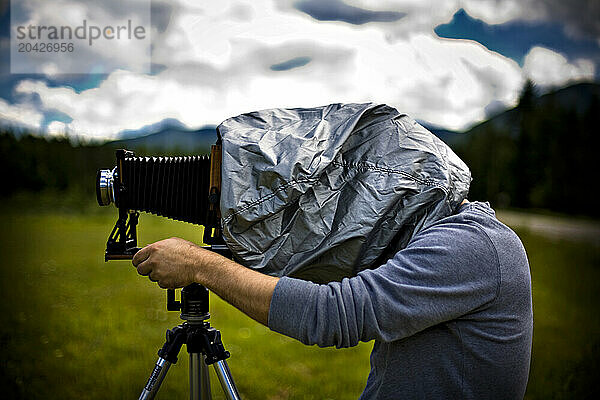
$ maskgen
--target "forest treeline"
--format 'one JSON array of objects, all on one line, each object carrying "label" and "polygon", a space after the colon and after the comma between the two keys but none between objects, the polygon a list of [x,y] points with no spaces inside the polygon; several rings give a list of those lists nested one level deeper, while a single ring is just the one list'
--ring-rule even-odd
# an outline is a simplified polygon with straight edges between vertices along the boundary
[{"label": "forest treeline", "polygon": [[95,180],[98,169],[112,169],[116,163],[115,152],[117,148],[135,149],[135,155],[177,155],[198,154],[207,154],[208,151],[203,144],[183,150],[177,147],[167,150],[144,146],[138,143],[139,139],[124,140],[102,144],[97,143],[93,144],[71,140],[64,137],[42,137],[24,132],[16,133],[6,129],[0,131],[0,170],[4,172],[4,184],[0,185],[0,199],[22,192],[37,193],[44,192],[59,193],[63,192],[76,197],[95,201]]},{"label": "forest treeline", "polygon": [[[580,84],[538,97],[535,87],[528,82],[522,90],[518,106],[499,115],[463,133],[444,135],[444,139],[471,168],[473,176],[469,198],[475,200],[489,200],[494,207],[534,208],[579,215],[600,216],[595,195],[599,153],[598,125],[600,127],[600,84]],[[113,168],[115,161],[115,146],[107,145],[76,143],[64,138],[47,138],[4,130],[0,132],[0,167],[4,177],[0,190],[0,197],[9,197],[19,192],[74,192],[91,201],[94,197],[96,171],[101,168]],[[157,154],[149,151],[136,151],[137,154]]]},{"label": "forest treeline", "polygon": [[95,190],[94,179],[98,168],[112,168],[115,163],[114,149],[107,146],[74,143],[67,139],[58,137],[47,138],[21,133],[18,137],[10,131],[5,130],[0,132],[0,169],[4,174],[3,183],[0,187],[0,197],[7,197],[20,192],[41,192],[45,191],[60,192],[75,192],[91,198]]},{"label": "forest treeline", "polygon": [[528,81],[522,90],[518,106],[475,127],[466,133],[460,135],[452,146],[457,154],[470,166],[473,177],[469,195],[471,199],[488,200],[496,207],[534,208],[581,215],[600,216],[595,188],[598,175],[600,155],[598,129],[600,125],[600,84],[580,84],[539,97],[533,84]]}]

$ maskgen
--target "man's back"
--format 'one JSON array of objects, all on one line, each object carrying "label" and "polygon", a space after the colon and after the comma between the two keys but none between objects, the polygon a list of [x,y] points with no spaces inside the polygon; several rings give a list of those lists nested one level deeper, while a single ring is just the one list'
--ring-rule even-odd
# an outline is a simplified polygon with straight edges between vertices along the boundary
[{"label": "man's back", "polygon": [[269,314],[269,326],[274,330],[296,338],[305,343],[326,346],[349,347],[363,341],[376,340],[371,357],[371,371],[362,399],[431,398],[522,398],[526,387],[529,367],[533,324],[529,267],[521,241],[511,230],[496,220],[493,210],[485,203],[467,203],[456,213],[425,229],[415,236],[408,246],[379,268],[363,271],[355,277],[323,286],[289,278],[281,278],[274,293]]}]

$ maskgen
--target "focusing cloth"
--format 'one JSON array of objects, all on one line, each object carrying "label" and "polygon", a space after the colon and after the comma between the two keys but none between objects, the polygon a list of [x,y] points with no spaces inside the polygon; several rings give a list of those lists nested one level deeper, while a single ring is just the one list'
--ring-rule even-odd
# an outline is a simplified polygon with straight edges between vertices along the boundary
[{"label": "focusing cloth", "polygon": [[353,275],[366,268],[377,267],[403,248],[416,233],[453,212],[467,195],[471,179],[470,171],[448,146],[411,118],[386,105],[368,104],[333,104],[317,108],[271,109],[248,113],[225,120],[217,129],[222,141],[222,190],[220,202],[224,240],[238,261],[245,266],[273,276],[292,276],[319,282],[326,282]]}]

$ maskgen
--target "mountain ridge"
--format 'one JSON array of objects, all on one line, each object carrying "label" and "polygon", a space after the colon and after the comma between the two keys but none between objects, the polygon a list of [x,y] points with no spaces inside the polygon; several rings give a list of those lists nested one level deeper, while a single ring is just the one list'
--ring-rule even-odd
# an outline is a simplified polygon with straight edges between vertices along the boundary
[{"label": "mountain ridge", "polygon": [[[116,140],[107,142],[103,145],[115,147],[121,146],[133,150],[151,150],[164,152],[199,151],[208,151],[217,138],[215,125],[207,125],[197,129],[190,129],[176,119],[166,119],[157,123],[146,126],[137,130],[124,131],[119,134],[120,138]],[[445,142],[451,147],[464,146],[470,136],[491,128],[501,130],[516,131],[518,127],[519,115],[521,111],[518,104],[517,106],[506,109],[464,131],[456,131],[432,124],[426,121],[418,120],[418,122]],[[588,107],[594,96],[600,97],[600,84],[591,82],[584,82],[556,89],[534,97],[534,107],[544,107],[553,104],[562,108],[571,108],[578,112],[582,112]]]},{"label": "mountain ridge", "polygon": [[121,147],[136,151],[156,151],[172,153],[175,152],[206,152],[210,150],[210,146],[215,143],[217,138],[216,127],[211,125],[207,125],[199,129],[192,130],[170,126],[159,131],[137,136],[132,136],[131,133],[124,138],[104,143],[103,146],[112,147]]}]

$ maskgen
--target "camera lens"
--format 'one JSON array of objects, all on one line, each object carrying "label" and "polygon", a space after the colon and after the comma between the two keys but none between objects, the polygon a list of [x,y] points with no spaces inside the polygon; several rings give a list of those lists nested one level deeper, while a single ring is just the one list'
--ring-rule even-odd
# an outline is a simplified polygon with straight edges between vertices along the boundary
[{"label": "camera lens", "polygon": [[105,206],[108,205],[115,200],[114,197],[114,188],[113,184],[114,180],[113,175],[113,171],[107,170],[99,170],[97,174],[96,185],[96,192],[98,204],[101,206]]}]

